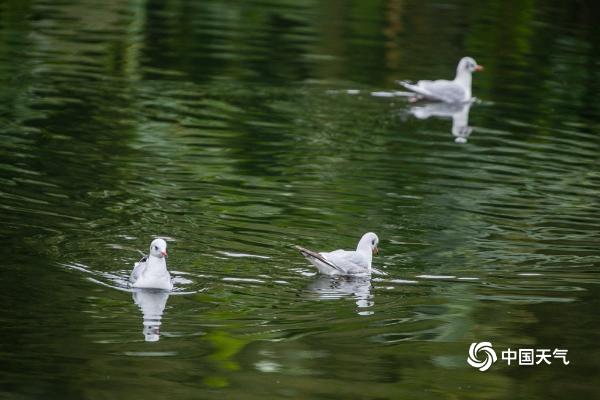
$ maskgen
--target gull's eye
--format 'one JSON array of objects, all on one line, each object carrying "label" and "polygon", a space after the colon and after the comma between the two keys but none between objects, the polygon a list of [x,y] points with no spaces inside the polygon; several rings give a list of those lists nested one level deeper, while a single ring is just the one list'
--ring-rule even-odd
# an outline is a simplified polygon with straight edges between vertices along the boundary
[{"label": "gull's eye", "polygon": [[374,238],[372,241],[372,245],[375,245],[375,241]]},{"label": "gull's eye", "polygon": [[157,252],[158,250],[158,246],[154,246],[154,248]]}]

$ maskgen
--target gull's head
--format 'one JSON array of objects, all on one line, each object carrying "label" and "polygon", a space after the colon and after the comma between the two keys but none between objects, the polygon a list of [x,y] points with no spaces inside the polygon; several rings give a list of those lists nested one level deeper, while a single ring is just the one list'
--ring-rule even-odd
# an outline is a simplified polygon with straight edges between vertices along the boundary
[{"label": "gull's head", "polygon": [[477,63],[473,58],[469,57],[463,57],[460,61],[458,65],[458,72],[467,72],[471,73],[477,71],[481,71],[484,69],[483,66],[477,64]]},{"label": "gull's head", "polygon": [[150,255],[156,257],[160,258],[167,257],[167,244],[165,240],[159,238],[152,241],[150,247]]},{"label": "gull's head", "polygon": [[367,232],[369,233],[364,234],[359,242],[358,247],[359,248],[370,248],[373,255],[374,254],[378,254],[379,252],[378,246],[379,242],[379,238],[376,234],[372,232]]}]

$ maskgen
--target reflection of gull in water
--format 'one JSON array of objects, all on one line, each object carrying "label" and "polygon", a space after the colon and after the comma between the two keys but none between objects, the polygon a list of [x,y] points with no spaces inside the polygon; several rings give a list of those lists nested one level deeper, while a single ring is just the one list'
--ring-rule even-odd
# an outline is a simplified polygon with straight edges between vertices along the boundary
[{"label": "reflection of gull in water", "polygon": [[[374,305],[373,298],[370,291],[371,289],[371,281],[369,277],[351,276],[340,276],[336,277],[322,276],[318,276],[312,283],[307,286],[306,291],[316,294],[317,297],[322,300],[339,299],[343,297],[353,297],[356,301],[358,308],[368,308]],[[358,313],[362,315],[367,315],[373,312],[363,311]]]},{"label": "reflection of gull in water", "polygon": [[472,131],[472,128],[468,124],[470,108],[473,102],[468,102],[466,103],[429,103],[419,106],[410,107],[410,113],[419,119],[427,119],[431,117],[452,118],[452,134],[455,138],[455,143],[466,143],[468,138]]},{"label": "reflection of gull in water", "polygon": [[134,289],[133,294],[133,299],[136,305],[138,305],[143,314],[143,333],[147,342],[154,342],[160,340],[160,328],[162,315],[170,294],[169,291],[149,289]]}]

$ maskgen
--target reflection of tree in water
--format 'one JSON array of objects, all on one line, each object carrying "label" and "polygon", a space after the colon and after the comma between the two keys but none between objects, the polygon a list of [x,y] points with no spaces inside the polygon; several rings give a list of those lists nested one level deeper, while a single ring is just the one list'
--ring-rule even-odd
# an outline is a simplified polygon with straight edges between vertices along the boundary
[{"label": "reflection of tree in water", "polygon": [[[18,134],[28,138],[27,144],[19,150],[32,156],[15,159],[22,169],[34,172],[49,185],[56,185],[71,201],[70,216],[64,216],[63,203],[60,198],[50,199],[49,211],[56,206],[56,214],[63,215],[65,219],[47,223],[60,225],[71,218],[86,215],[89,204],[101,208],[111,204],[98,198],[91,198],[89,194],[116,189],[120,182],[131,180],[131,171],[118,167],[119,159],[136,154],[127,146],[136,134],[130,112],[135,106],[130,95],[130,88],[108,70],[102,57],[89,57],[85,54],[102,54],[110,58],[115,50],[104,43],[84,43],[76,40],[80,27],[85,26],[86,18],[72,18],[73,10],[65,9],[65,5],[53,5],[46,8],[38,8],[35,3],[29,3],[29,12],[37,15],[39,21],[63,13],[71,17],[61,22],[61,30],[51,26],[42,30],[37,34],[5,44],[17,47],[10,51],[27,55],[14,73],[12,81],[1,81],[19,88],[23,94],[2,99],[9,126],[17,127]],[[111,19],[110,12],[103,10],[97,21],[104,21],[107,25]],[[20,190],[36,192],[36,188],[24,183]],[[32,22],[28,29],[36,29],[37,20]]]}]

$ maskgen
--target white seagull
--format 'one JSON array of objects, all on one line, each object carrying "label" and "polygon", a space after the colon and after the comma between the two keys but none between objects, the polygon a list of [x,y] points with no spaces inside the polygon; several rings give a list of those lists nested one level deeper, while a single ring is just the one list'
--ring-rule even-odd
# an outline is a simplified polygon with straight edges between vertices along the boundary
[{"label": "white seagull", "polygon": [[399,84],[416,93],[416,100],[421,100],[440,101],[448,103],[460,103],[470,101],[472,97],[471,94],[472,72],[483,70],[483,66],[477,64],[473,58],[469,57],[463,57],[459,62],[457,68],[455,80],[420,80],[415,84],[405,81],[398,81]]},{"label": "white seagull", "polygon": [[144,257],[138,262],[134,264],[134,268],[129,279],[132,287],[139,288],[171,290],[173,286],[170,275],[167,269],[166,261],[167,253],[167,244],[165,240],[159,238],[152,241],[150,248],[149,255]]},{"label": "white seagull", "polygon": [[359,242],[355,251],[337,250],[330,252],[324,252],[318,253],[296,245],[296,247],[304,257],[316,267],[320,273],[328,275],[369,275],[372,271],[371,263],[373,254],[377,254],[379,241],[378,236],[374,233],[370,232],[363,235]]}]

